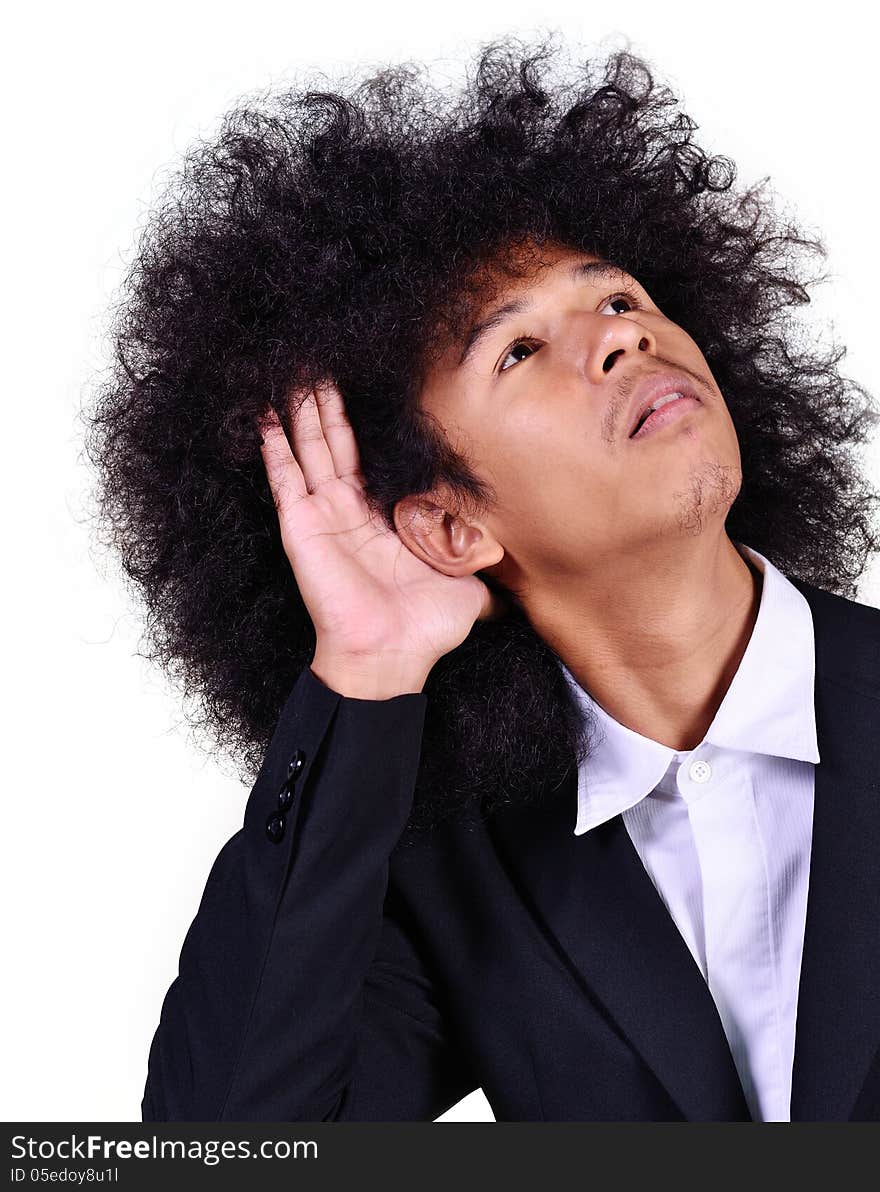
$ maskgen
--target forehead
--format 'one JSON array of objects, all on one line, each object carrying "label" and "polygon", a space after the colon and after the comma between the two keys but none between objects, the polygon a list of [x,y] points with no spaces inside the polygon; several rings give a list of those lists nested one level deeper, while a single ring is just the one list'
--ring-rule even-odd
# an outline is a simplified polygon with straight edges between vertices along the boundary
[{"label": "forehead", "polygon": [[550,281],[555,276],[565,274],[578,265],[592,265],[597,269],[604,268],[610,272],[621,272],[618,266],[600,255],[555,242],[540,244],[527,240],[504,248],[483,263],[473,272],[469,289],[472,299],[472,312],[475,317],[480,317],[499,301]]}]

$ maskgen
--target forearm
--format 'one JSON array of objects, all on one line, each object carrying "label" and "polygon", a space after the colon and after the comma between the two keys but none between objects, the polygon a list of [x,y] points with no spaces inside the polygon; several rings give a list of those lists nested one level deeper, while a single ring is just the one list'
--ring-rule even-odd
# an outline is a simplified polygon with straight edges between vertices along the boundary
[{"label": "forearm", "polygon": [[[363,984],[379,938],[390,854],[410,815],[427,697],[414,691],[383,698],[346,696],[328,687],[312,669],[301,674],[284,708],[246,808],[243,827],[219,853],[181,952],[179,976],[168,991],[151,1051],[143,1108],[144,1120],[315,1120],[341,1098],[353,1064]],[[300,750],[303,766],[291,786],[292,798],[284,811],[277,804],[289,765]]]}]

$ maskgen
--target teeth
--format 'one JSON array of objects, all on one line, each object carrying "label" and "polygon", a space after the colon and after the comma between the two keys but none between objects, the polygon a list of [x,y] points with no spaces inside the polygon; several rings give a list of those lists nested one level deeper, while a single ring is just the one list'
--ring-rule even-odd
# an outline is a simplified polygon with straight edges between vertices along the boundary
[{"label": "teeth", "polygon": [[631,432],[634,434],[638,431],[650,415],[653,412],[669,402],[683,397],[684,395],[679,391],[675,391],[660,398],[653,404],[645,409],[639,420],[635,431]]},{"label": "teeth", "polygon": [[679,392],[673,392],[661,398],[651,406],[651,410],[655,410],[671,401],[681,398],[683,395]]}]

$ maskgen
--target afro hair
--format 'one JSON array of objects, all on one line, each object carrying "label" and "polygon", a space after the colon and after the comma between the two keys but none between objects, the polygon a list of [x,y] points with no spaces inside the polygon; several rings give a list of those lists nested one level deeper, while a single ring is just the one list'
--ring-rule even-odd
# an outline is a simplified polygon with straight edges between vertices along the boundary
[{"label": "afro hair", "polygon": [[[459,89],[437,89],[421,66],[405,63],[321,89],[306,84],[247,99],[225,115],[215,137],[191,145],[146,220],[111,319],[112,361],[96,383],[86,418],[86,450],[97,477],[95,523],[145,607],[148,655],[197,702],[192,717],[253,781],[292,683],[314,654],[315,634],[284,550],[260,451],[257,417],[272,405],[288,428],[287,394],[330,377],[338,384],[360,448],[367,498],[390,524],[396,501],[444,482],[465,503],[485,507],[492,493],[418,411],[419,387],[432,353],[459,333],[482,292],[474,280],[518,240],[550,241],[611,260],[641,280],[661,309],[697,342],[728,405],[740,445],[744,481],[726,519],[728,535],[762,552],[787,574],[850,597],[877,543],[871,515],[876,496],[859,470],[857,448],[878,419],[869,394],[838,372],[843,349],[820,351],[791,310],[809,302],[805,260],[827,251],[776,212],[763,182],[738,194],[731,160],[706,154],[694,141],[695,124],[645,61],[625,50],[572,64],[548,38],[533,47],[510,36],[483,45]],[[462,645],[435,663],[424,688],[429,702],[410,827],[432,828],[467,811],[539,799],[589,754],[589,739],[555,655],[517,607],[499,621],[478,621]]]}]

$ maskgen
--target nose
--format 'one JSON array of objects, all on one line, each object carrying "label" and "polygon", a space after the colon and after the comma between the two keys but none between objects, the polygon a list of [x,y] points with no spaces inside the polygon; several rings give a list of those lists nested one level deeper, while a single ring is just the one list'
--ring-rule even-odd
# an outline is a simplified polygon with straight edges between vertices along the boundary
[{"label": "nose", "polygon": [[586,357],[583,362],[585,372],[591,381],[600,384],[618,360],[639,352],[656,354],[657,346],[655,338],[650,331],[636,322],[621,315],[597,315],[594,320],[596,325],[588,336]]}]

